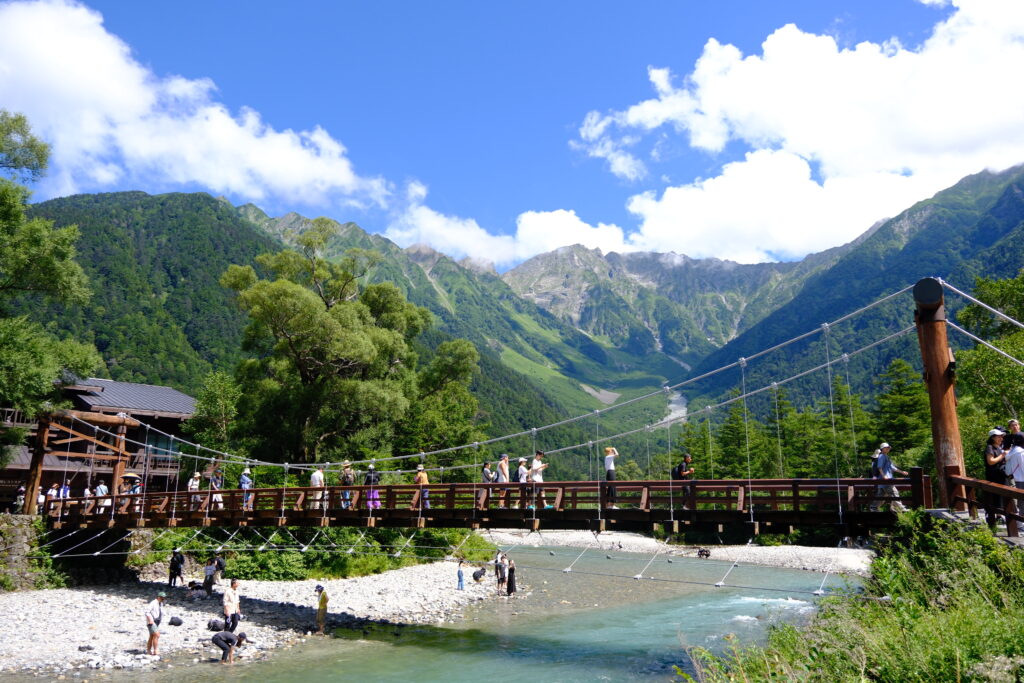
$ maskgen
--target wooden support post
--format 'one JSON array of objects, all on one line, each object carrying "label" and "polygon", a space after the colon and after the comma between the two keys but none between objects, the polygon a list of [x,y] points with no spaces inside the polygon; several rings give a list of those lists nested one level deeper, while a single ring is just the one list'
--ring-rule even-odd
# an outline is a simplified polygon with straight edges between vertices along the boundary
[{"label": "wooden support post", "polygon": [[33,515],[41,512],[37,507],[38,490],[41,486],[43,466],[49,436],[50,422],[49,416],[39,417],[36,436],[26,489],[25,510],[27,514]]},{"label": "wooden support post", "polygon": [[121,483],[126,468],[127,458],[125,447],[125,436],[127,427],[123,422],[117,426],[117,436],[115,450],[117,454],[117,458],[114,462],[112,476],[112,480],[110,486],[111,491],[117,491]]},{"label": "wooden support post", "polygon": [[[946,467],[944,472],[945,476],[942,479],[942,485],[941,489],[950,497],[945,507],[949,508],[954,500],[966,498],[965,487],[960,484],[953,484],[947,477],[960,475],[962,470],[955,466],[951,465]],[[963,502],[955,504],[958,510],[965,510]]]},{"label": "wooden support post", "polygon": [[919,467],[910,467],[909,472],[911,480],[911,508],[917,508],[924,507],[924,487],[923,468]]},{"label": "wooden support post", "polygon": [[[947,468],[955,467],[959,475],[964,476],[963,454],[956,409],[955,384],[955,361],[948,343],[942,283],[934,278],[924,278],[915,284],[913,291],[916,307],[915,319],[924,371],[924,380],[928,391],[931,414],[933,445],[935,456],[936,472],[948,472]],[[940,483],[940,499],[943,506],[952,509],[951,492],[947,490],[947,480],[944,476]],[[959,503],[955,508],[963,511],[963,504]]]}]

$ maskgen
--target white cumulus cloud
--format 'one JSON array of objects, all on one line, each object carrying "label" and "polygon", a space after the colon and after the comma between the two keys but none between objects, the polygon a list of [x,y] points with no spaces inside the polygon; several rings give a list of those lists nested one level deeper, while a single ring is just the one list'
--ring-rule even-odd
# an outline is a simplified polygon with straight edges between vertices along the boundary
[{"label": "white cumulus cloud", "polygon": [[[693,148],[713,155],[735,140],[749,148],[744,159],[725,164],[717,176],[634,196],[626,205],[639,219],[639,228],[627,238],[634,247],[749,261],[793,257],[850,240],[879,218],[889,216],[970,174],[986,168],[1000,169],[1024,162],[1024,89],[1016,86],[1024,67],[1024,3],[1014,0],[954,0],[952,12],[920,46],[904,47],[896,39],[841,48],[831,36],[808,33],[788,24],[766,37],[760,54],[744,55],[738,48],[710,39],[692,71],[679,79],[665,68],[651,68],[648,75],[656,96],[620,111],[587,114],[575,145],[608,161],[611,172],[627,180],[638,177],[605,152],[629,149],[636,165],[643,165],[636,140],[655,131],[684,135]],[[650,162],[658,161],[656,145]]]},{"label": "white cumulus cloud", "polygon": [[136,60],[127,44],[106,30],[100,13],[70,0],[0,3],[0,107],[26,114],[37,132],[53,144],[52,172],[43,187],[47,195],[102,189],[135,180],[170,187],[194,184],[254,201],[272,199],[329,206],[343,204],[384,204],[389,191],[382,179],[362,177],[355,172],[343,145],[321,128],[306,131],[276,130],[249,108],[234,113],[216,99],[216,86],[209,80],[157,75]]},{"label": "white cumulus cloud", "polygon": [[421,182],[409,183],[406,193],[406,207],[396,214],[384,234],[402,247],[423,243],[456,258],[469,257],[475,260],[494,264],[499,267],[509,266],[541,253],[572,244],[579,244],[608,251],[623,251],[631,248],[625,243],[623,230],[617,226],[601,223],[595,226],[586,223],[571,210],[527,211],[518,216],[515,234],[511,235],[496,235],[488,231],[472,219],[443,214],[426,205],[427,189]]}]

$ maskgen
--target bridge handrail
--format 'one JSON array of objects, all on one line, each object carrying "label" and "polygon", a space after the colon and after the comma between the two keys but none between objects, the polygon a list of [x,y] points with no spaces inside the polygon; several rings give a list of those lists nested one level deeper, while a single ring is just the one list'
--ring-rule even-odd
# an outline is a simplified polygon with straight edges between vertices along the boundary
[{"label": "bridge handrail", "polygon": [[1003,503],[1000,513],[1006,518],[1007,537],[1018,537],[1020,528],[1019,522],[1024,522],[1024,516],[1020,512],[1022,508],[1020,501],[1024,501],[1024,490],[1011,486],[960,475],[958,467],[948,466],[946,476],[947,488],[950,492],[950,503],[954,506],[966,506],[971,519],[978,519],[978,507],[987,507],[978,502],[975,492],[983,492],[995,495],[1002,499]]},{"label": "bridge handrail", "polygon": [[[410,509],[422,516],[425,509],[490,510],[544,503],[540,492],[546,492],[557,510],[605,509],[618,500],[642,511],[666,510],[679,511],[705,509],[743,511],[760,510],[820,511],[845,507],[855,509],[895,500],[880,490],[880,480],[863,478],[825,479],[800,479],[657,480],[516,482],[490,483],[442,482],[424,485],[408,483],[376,485],[282,487],[160,491],[47,500],[43,513],[60,520],[68,516],[88,520],[119,516],[130,522],[131,517],[163,516],[169,519],[217,518],[222,511],[247,511],[258,517],[276,516],[280,520],[287,513],[306,510],[309,518],[335,516],[343,511],[392,510]],[[930,486],[918,467],[913,469],[910,477],[885,480],[884,486],[911,493],[910,506],[921,506],[928,502]]]}]

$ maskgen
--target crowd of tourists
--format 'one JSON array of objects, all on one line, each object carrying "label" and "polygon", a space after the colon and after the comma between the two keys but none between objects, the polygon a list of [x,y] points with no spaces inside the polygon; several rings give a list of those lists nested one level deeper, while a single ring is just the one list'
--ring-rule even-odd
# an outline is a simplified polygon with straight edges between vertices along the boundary
[{"label": "crowd of tourists", "polygon": [[[992,483],[1020,488],[1024,488],[1024,434],[1017,419],[1010,419],[1005,427],[992,428],[989,432],[984,454],[985,466],[985,479]],[[1000,521],[1005,521],[1006,512],[1013,514],[1019,513],[1014,501],[991,491],[985,496],[984,505],[988,524],[993,527]]]}]

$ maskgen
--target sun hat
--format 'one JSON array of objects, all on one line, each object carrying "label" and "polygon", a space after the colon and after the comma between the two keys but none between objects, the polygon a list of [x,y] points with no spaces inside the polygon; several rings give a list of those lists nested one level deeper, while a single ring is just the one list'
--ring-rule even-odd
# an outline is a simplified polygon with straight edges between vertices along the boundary
[{"label": "sun hat", "polygon": [[519,462],[525,463],[527,461],[526,458],[522,457],[520,457],[518,461]]},{"label": "sun hat", "polygon": [[416,471],[421,471],[424,469],[424,465],[422,464],[418,464],[416,469],[418,470]]},{"label": "sun hat", "polygon": [[880,443],[879,450],[887,448],[890,448],[890,445],[886,442]]},{"label": "sun hat", "polygon": [[167,596],[165,592],[164,591],[160,591],[157,595],[158,598],[166,598]]},{"label": "sun hat", "polygon": [[192,478],[199,478],[201,477],[201,473],[197,471],[193,473]]},{"label": "sun hat", "polygon": [[351,465],[350,461],[347,460],[343,462],[342,465],[344,468],[348,468],[352,466]]},{"label": "sun hat", "polygon": [[375,469],[375,465],[372,463],[368,465],[368,469],[372,470]]},{"label": "sun hat", "polygon": [[509,458],[509,454],[505,453],[504,453],[499,457],[502,459],[507,459]]},{"label": "sun hat", "polygon": [[991,437],[992,436],[1002,436],[1006,433],[999,429],[991,429],[988,435]]},{"label": "sun hat", "polygon": [[315,588],[314,590],[318,593],[323,591],[324,589],[324,587],[323,586],[318,584]]},{"label": "sun hat", "polygon": [[251,473],[249,468],[247,466],[243,471],[242,473],[245,474],[249,474]]}]

